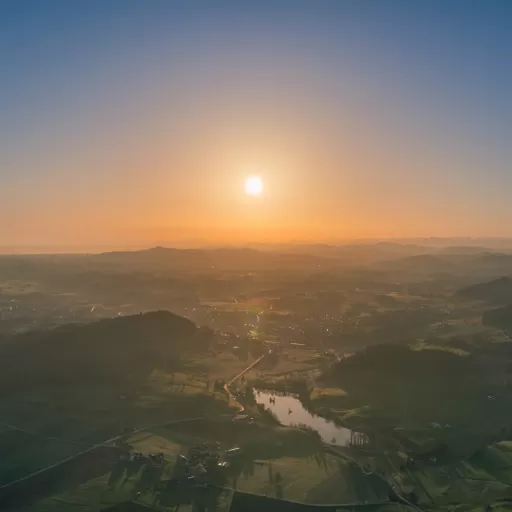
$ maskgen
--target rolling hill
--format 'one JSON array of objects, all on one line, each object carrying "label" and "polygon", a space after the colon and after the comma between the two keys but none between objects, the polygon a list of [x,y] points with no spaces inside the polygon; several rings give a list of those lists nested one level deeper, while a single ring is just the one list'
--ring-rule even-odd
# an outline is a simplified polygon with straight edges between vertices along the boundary
[{"label": "rolling hill", "polygon": [[13,335],[0,345],[0,381],[2,390],[34,386],[38,383],[71,385],[92,379],[96,382],[116,382],[128,379],[135,381],[147,376],[154,368],[172,368],[183,353],[203,348],[207,345],[212,333],[208,328],[200,328],[190,321],[167,311],[156,311],[143,314],[106,319],[86,324],[68,324],[52,329]]},{"label": "rolling hill", "polygon": [[460,289],[456,294],[459,296],[474,300],[482,300],[495,303],[502,303],[504,304],[512,302],[512,278],[505,276],[488,282],[480,283]]},{"label": "rolling hill", "polygon": [[502,307],[484,312],[482,319],[482,323],[487,326],[505,330],[510,330],[512,327],[512,305],[507,305]]},{"label": "rolling hill", "polygon": [[207,270],[212,269],[223,270],[252,270],[298,268],[316,267],[322,265],[332,264],[331,260],[313,255],[288,253],[288,254],[267,252],[246,248],[192,249],[181,249],[156,247],[147,250],[124,252],[112,252],[90,255],[89,259],[91,263],[119,266],[130,269],[175,270]]}]

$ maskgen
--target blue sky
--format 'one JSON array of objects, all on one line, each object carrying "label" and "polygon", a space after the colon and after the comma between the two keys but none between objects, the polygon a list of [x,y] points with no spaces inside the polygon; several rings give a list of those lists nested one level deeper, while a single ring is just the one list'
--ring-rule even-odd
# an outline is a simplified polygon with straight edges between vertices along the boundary
[{"label": "blue sky", "polygon": [[[214,234],[214,240],[246,239],[315,238],[334,240],[355,236],[512,236],[512,210],[509,204],[512,123],[511,2],[494,0],[394,1],[371,0],[305,1],[200,1],[118,0],[36,1],[14,0],[0,3],[0,215],[9,222],[0,223],[0,234],[4,245],[153,243]],[[262,168],[268,192],[265,204],[247,206],[238,195],[240,179],[249,167]]]}]

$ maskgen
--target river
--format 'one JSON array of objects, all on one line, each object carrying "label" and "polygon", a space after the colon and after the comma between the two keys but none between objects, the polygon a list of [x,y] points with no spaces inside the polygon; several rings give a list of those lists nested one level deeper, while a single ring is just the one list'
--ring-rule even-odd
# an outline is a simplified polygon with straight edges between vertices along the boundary
[{"label": "river", "polygon": [[[299,399],[294,396],[290,395],[285,396],[266,391],[254,390],[256,402],[272,412],[281,424],[286,426],[305,425],[317,431],[325,443],[341,446],[348,446],[352,437],[352,431],[336,425],[331,421],[319,416],[312,414],[305,409]],[[361,434],[353,433],[357,436]]]}]

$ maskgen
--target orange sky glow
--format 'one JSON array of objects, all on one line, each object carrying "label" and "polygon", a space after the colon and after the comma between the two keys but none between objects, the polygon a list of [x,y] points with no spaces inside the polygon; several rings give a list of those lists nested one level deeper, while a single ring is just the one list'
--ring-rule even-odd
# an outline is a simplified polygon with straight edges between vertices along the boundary
[{"label": "orange sky glow", "polygon": [[[9,60],[10,72],[0,86],[2,113],[0,145],[0,236],[3,246],[133,246],[303,241],[338,242],[353,238],[443,236],[512,236],[508,192],[511,188],[509,127],[509,76],[501,47],[492,47],[486,31],[474,39],[474,20],[458,36],[467,46],[453,45],[452,12],[442,12],[431,27],[428,16],[412,17],[408,9],[398,12],[402,24],[376,1],[371,8],[381,15],[372,17],[354,1],[346,12],[334,2],[329,9],[317,9],[314,2],[303,10],[239,5],[225,11],[208,8],[174,11],[173,2],[146,7],[144,2],[118,10],[72,12],[65,24],[57,26],[58,16],[31,26],[28,12],[19,11],[23,37],[4,32],[5,42],[22,53]],[[247,196],[243,185],[250,175],[262,176],[265,191],[258,197]],[[491,53],[475,67],[473,54],[488,45]],[[509,36],[508,26],[495,25],[505,38]],[[443,52],[435,46],[443,40]]]}]

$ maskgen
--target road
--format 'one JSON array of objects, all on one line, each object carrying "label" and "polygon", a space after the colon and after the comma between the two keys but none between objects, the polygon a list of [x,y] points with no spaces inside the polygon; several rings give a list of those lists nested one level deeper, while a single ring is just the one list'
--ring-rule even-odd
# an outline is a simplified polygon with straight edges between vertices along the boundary
[{"label": "road", "polygon": [[0,422],[0,427],[3,427],[7,429],[12,430],[18,431],[37,438],[44,440],[53,441],[57,441],[64,444],[70,444],[83,446],[94,447],[91,443],[70,440],[68,439],[51,436],[44,436],[32,431],[23,428],[15,425],[6,423]]},{"label": "road", "polygon": [[243,412],[245,409],[243,405],[239,402],[229,388],[235,381],[239,379],[249,371],[265,357],[265,353],[257,359],[242,371],[234,377],[226,384],[224,385],[224,389],[228,395],[230,399],[238,406],[239,412]]}]

